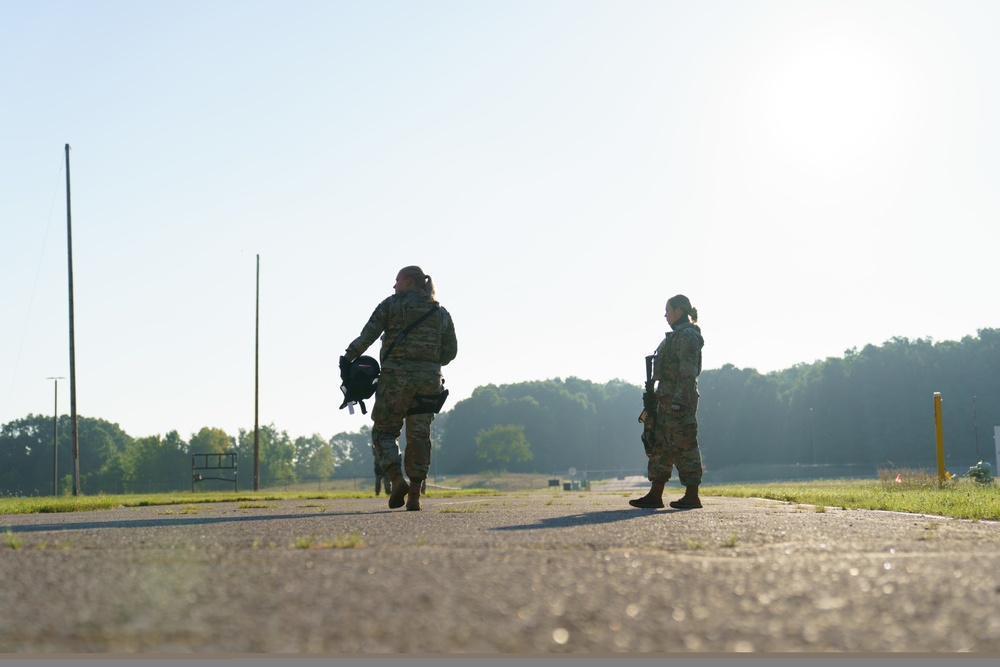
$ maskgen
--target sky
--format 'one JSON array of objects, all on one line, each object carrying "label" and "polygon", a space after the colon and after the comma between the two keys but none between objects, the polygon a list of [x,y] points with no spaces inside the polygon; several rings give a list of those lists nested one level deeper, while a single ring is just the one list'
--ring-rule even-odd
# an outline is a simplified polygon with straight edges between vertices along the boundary
[{"label": "sky", "polygon": [[33,414],[70,412],[66,157],[69,143],[77,414],[116,423],[134,438],[176,431],[185,439],[206,425],[234,435],[260,421],[295,437],[357,430],[371,418],[342,409],[337,360],[407,265],[418,264],[434,279],[439,300],[454,317],[459,355],[444,371],[450,408],[480,386],[570,377],[643,383],[644,361],[664,336],[666,298],[685,293],[700,313],[706,370],[729,364],[768,373],[898,337],[954,341],[1000,325],[996,288],[1000,161],[1000,3],[986,1],[584,0],[421,1],[187,0],[0,2],[0,425]]}]

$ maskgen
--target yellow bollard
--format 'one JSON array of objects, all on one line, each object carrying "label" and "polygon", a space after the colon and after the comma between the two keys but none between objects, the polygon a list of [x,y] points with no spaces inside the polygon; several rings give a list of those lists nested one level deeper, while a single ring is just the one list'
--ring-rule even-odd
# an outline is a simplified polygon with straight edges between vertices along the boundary
[{"label": "yellow bollard", "polygon": [[939,483],[944,483],[946,476],[944,457],[943,433],[942,418],[942,400],[940,392],[934,392],[934,407],[936,434],[937,460]]}]

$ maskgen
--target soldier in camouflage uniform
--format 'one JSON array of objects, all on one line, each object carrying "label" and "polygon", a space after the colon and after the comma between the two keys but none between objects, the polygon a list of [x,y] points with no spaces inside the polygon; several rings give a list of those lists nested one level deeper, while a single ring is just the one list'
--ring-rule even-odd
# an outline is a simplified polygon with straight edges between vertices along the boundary
[{"label": "soldier in camouflage uniform", "polygon": [[[654,377],[657,381],[655,425],[652,430],[651,447],[647,446],[648,474],[652,487],[646,496],[628,501],[632,506],[644,508],[663,508],[662,494],[664,485],[670,478],[672,468],[676,465],[681,483],[686,487],[685,493],[679,500],[670,502],[671,508],[686,509],[702,507],[698,494],[702,473],[702,464],[697,437],[697,408],[699,396],[696,379],[701,370],[703,338],[697,323],[697,311],[685,295],[676,295],[667,302],[665,316],[671,328],[657,349],[654,364]],[[644,432],[644,444],[650,434]]]},{"label": "soldier in camouflage uniform", "polygon": [[389,479],[384,474],[377,456],[376,456],[374,460],[375,488],[375,496],[379,495],[384,482],[385,491],[387,496],[391,494],[391,484]]},{"label": "soldier in camouflage uniform", "polygon": [[[434,413],[406,414],[415,405],[417,396],[439,395],[444,389],[441,368],[457,356],[457,340],[451,316],[442,306],[400,339],[400,333],[436,305],[433,281],[418,266],[408,266],[398,272],[394,288],[395,292],[377,306],[358,338],[349,345],[342,360],[348,362],[360,356],[380,337],[382,341],[380,356],[381,371],[376,387],[372,434],[373,451],[391,486],[389,508],[399,508],[405,503],[408,510],[419,510],[419,495],[429,470],[431,453],[430,429]],[[405,422],[406,432],[405,461],[397,443]],[[402,476],[404,466],[409,482]]]}]

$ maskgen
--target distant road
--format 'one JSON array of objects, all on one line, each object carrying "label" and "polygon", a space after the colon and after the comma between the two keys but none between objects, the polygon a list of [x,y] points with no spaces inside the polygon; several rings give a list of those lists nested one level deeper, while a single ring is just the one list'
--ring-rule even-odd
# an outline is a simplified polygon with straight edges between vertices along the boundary
[{"label": "distant road", "polygon": [[1000,654],[1000,525],[919,515],[815,508],[762,500],[707,497],[703,511],[635,510],[626,504],[632,493],[582,492],[453,499],[428,498],[422,512],[388,511],[385,498],[267,502],[135,508],[65,514],[0,516],[0,591],[0,653],[303,653],[330,655],[390,653],[559,654],[711,654],[749,652],[954,653]]}]

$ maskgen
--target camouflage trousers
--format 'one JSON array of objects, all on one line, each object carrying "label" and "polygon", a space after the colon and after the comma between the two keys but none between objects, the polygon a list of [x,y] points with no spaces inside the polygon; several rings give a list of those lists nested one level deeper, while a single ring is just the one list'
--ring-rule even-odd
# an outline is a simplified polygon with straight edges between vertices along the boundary
[{"label": "camouflage trousers", "polygon": [[695,486],[701,483],[703,468],[697,437],[698,428],[696,418],[697,402],[681,411],[670,410],[671,400],[667,399],[658,399],[656,420],[651,453],[648,462],[648,479],[652,482],[665,482],[670,479],[672,468],[677,467],[680,482],[685,486]]},{"label": "camouflage trousers", "polygon": [[[392,467],[400,465],[410,479],[423,480],[428,476],[431,456],[430,430],[435,414],[406,415],[415,402],[415,396],[437,394],[442,390],[442,377],[439,371],[405,371],[383,368],[376,386],[375,402],[372,412],[372,442],[373,454],[387,475]],[[405,455],[401,455],[397,442],[405,423],[406,439]]]},{"label": "camouflage trousers", "polygon": [[374,462],[375,488],[375,494],[378,495],[383,486],[387,495],[391,493],[391,484],[390,479],[386,477],[377,458],[376,458]]}]

